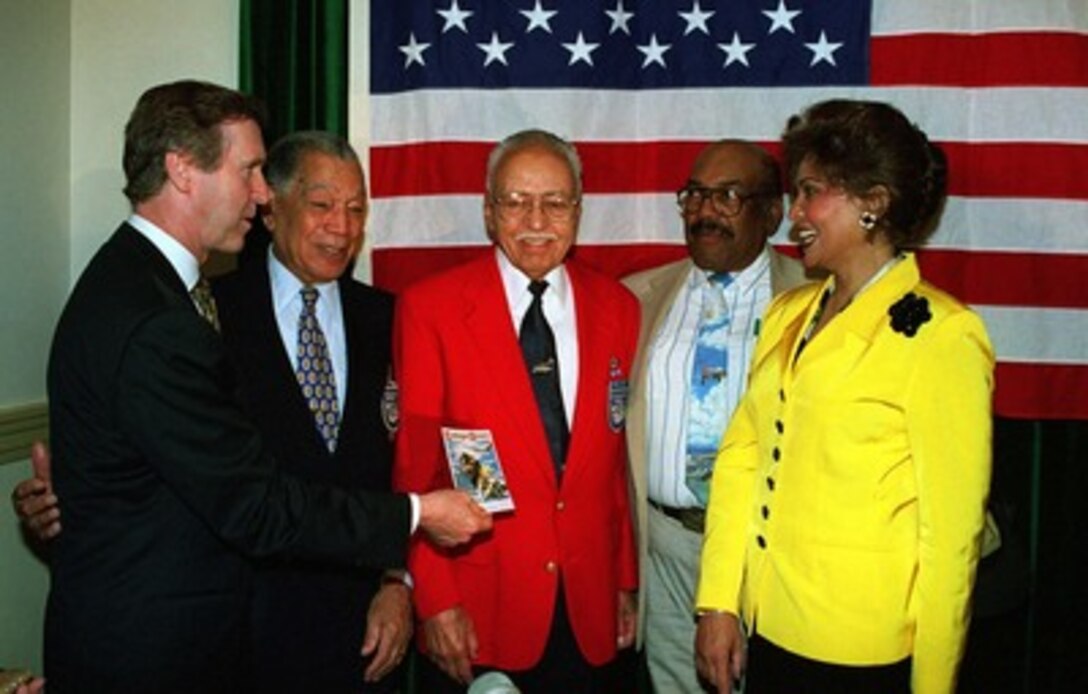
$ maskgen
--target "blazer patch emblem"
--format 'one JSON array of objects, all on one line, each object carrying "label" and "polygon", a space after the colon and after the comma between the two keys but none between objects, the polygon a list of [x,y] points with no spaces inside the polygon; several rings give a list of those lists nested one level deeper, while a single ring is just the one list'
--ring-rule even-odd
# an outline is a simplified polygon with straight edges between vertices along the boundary
[{"label": "blazer patch emblem", "polygon": [[903,297],[889,308],[888,313],[891,318],[891,326],[894,331],[902,333],[908,337],[913,337],[921,326],[932,318],[927,299],[910,292]]},{"label": "blazer patch emblem", "polygon": [[620,367],[618,358],[612,357],[610,361],[609,372],[608,399],[608,423],[610,428],[615,434],[624,429],[629,388],[628,383]]},{"label": "blazer patch emblem", "polygon": [[389,374],[382,395],[380,407],[381,415],[383,423],[391,436],[396,433],[399,423],[399,391],[398,386],[391,374]]}]

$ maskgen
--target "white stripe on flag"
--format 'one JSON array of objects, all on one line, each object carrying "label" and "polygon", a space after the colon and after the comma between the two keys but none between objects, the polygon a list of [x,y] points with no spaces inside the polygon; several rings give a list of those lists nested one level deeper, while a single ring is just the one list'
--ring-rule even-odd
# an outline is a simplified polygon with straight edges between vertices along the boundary
[{"label": "white stripe on flag", "polygon": [[872,12],[872,33],[876,36],[921,33],[936,31],[944,33],[966,33],[1027,30],[1088,31],[1088,15],[1082,0],[1010,0],[998,3],[991,0],[932,0],[928,2],[893,0],[874,0]]},{"label": "white stripe on flag", "polygon": [[[1088,201],[1020,200],[954,197],[949,199],[940,226],[927,247],[981,251],[1019,251],[1041,253],[1088,254]],[[374,199],[369,227],[376,247],[403,247],[437,245],[471,245],[485,243],[482,212],[483,195],[453,195]],[[585,195],[579,238],[581,243],[608,244],[647,242],[680,243],[684,239],[673,193],[633,195]],[[789,222],[785,222],[773,241],[786,244],[785,230]]]},{"label": "white stripe on flag", "polygon": [[372,97],[371,144],[376,145],[402,144],[422,141],[495,142],[524,127],[548,128],[576,141],[638,141],[646,121],[656,123],[652,140],[715,140],[725,136],[763,141],[778,141],[788,116],[823,98],[853,97],[889,101],[905,112],[935,140],[975,142],[1041,142],[1088,143],[1088,130],[1079,114],[1088,113],[1088,89],[996,88],[973,90],[938,88],[832,88],[794,89],[770,88],[732,88],[630,91],[557,89],[549,90],[424,90]]},{"label": "white stripe on flag", "polygon": [[1071,309],[1060,309],[1022,308],[984,305],[972,307],[983,317],[999,360],[1009,362],[1038,362],[1058,364],[1084,364],[1084,355],[1088,353],[1088,311]]}]

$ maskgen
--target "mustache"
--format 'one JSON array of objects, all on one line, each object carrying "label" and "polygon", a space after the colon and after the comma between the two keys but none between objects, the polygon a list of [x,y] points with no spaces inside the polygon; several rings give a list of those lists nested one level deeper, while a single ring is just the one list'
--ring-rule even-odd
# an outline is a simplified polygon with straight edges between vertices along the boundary
[{"label": "mustache", "polygon": [[686,231],[692,236],[715,235],[732,238],[734,235],[733,229],[712,219],[700,219],[690,225]]},{"label": "mustache", "polygon": [[519,232],[515,237],[515,241],[554,241],[558,240],[558,235],[553,232]]}]

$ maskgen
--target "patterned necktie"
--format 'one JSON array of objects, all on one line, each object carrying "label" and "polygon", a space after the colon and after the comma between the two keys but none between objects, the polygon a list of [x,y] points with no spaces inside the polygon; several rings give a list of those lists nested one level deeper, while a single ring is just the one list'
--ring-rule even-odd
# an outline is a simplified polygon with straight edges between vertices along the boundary
[{"label": "patterned necktie", "polygon": [[190,295],[200,315],[219,333],[220,327],[216,303],[207,278],[201,277],[190,292]]},{"label": "patterned necktie", "polygon": [[339,418],[336,384],[325,336],[317,319],[315,307],[320,292],[314,288],[306,285],[300,291],[303,304],[298,323],[298,334],[296,375],[299,385],[313,415],[319,432],[322,436],[330,453],[335,451],[337,441]]},{"label": "patterned necktie", "polygon": [[690,390],[685,483],[703,507],[707,506],[709,483],[717,450],[726,422],[728,359],[726,342],[730,318],[723,291],[733,281],[728,273],[713,273],[702,289],[700,318],[696,341]]},{"label": "patterned necktie", "polygon": [[534,280],[528,285],[533,297],[532,302],[521,323],[519,334],[519,340],[534,392],[541,419],[545,428],[557,476],[561,477],[566,456],[569,434],[560,388],[559,372],[554,335],[543,313],[542,296],[548,286],[547,282]]}]

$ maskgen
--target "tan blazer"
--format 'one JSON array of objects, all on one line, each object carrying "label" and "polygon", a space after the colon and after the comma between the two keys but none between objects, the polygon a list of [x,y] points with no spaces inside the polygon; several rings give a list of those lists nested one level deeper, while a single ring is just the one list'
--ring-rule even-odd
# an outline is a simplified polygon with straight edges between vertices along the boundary
[{"label": "tan blazer", "polygon": [[[646,389],[645,372],[648,340],[656,333],[684,284],[693,265],[689,257],[681,260],[634,274],[624,279],[624,284],[638,297],[641,307],[641,318],[638,348],[631,376],[631,389],[626,427],[631,489],[630,503],[634,514],[634,522],[639,554],[639,618],[638,641],[641,646],[645,622],[644,608],[647,556],[647,515],[648,511],[646,441]],[[803,267],[799,261],[771,249],[770,264],[772,294],[776,295],[808,281]]]}]

